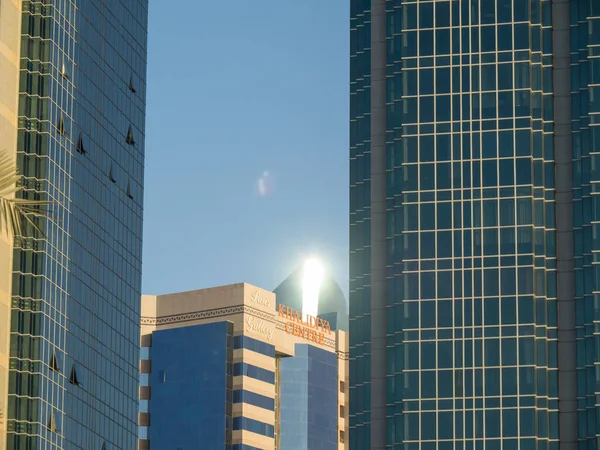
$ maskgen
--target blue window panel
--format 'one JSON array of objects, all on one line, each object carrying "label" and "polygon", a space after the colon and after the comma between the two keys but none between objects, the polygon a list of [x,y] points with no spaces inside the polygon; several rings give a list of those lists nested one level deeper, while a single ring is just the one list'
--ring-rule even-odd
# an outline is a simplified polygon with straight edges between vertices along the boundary
[{"label": "blue window panel", "polygon": [[245,349],[249,350],[271,357],[275,357],[275,347],[272,345],[252,338],[247,336],[236,336],[234,339],[234,349]]},{"label": "blue window panel", "polygon": [[274,384],[275,380],[275,373],[271,371],[252,365],[245,363],[237,363],[233,365],[233,376],[247,376],[270,384]]},{"label": "blue window panel", "polygon": [[245,403],[265,409],[272,411],[274,411],[274,399],[252,392],[245,390],[237,390],[233,392],[233,403]]},{"label": "blue window panel", "polygon": [[233,430],[244,430],[272,438],[274,437],[274,426],[269,424],[252,419],[244,417],[233,417]]},{"label": "blue window panel", "polygon": [[338,403],[337,354],[333,353],[305,344],[296,344],[294,357],[281,359],[280,386],[280,447],[289,450],[300,450],[316,448],[324,450],[336,450],[338,437],[337,431]]}]

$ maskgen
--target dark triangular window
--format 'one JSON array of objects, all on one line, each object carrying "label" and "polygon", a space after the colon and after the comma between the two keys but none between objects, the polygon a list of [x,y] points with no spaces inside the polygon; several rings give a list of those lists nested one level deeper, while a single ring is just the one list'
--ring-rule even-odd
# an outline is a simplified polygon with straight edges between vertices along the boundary
[{"label": "dark triangular window", "polygon": [[102,446],[102,450],[107,450],[107,446],[105,442],[104,442]]},{"label": "dark triangular window", "polygon": [[66,133],[64,121],[63,116],[61,115],[58,121],[57,126],[57,130],[58,134],[63,135],[63,136],[67,134]]},{"label": "dark triangular window", "polygon": [[52,356],[51,358],[49,368],[50,366],[50,370],[57,372],[60,372],[60,370],[57,357],[56,354],[57,353],[53,350]]},{"label": "dark triangular window", "polygon": [[52,432],[57,432],[57,428],[56,419],[53,411],[51,411],[47,426],[48,430]]},{"label": "dark triangular window", "polygon": [[111,182],[115,183],[116,181],[113,174],[113,167],[112,162],[110,167],[109,174],[109,178]]},{"label": "dark triangular window", "polygon": [[71,372],[69,378],[69,383],[70,383],[76,386],[79,386],[79,382],[78,378],[75,364],[73,364]]},{"label": "dark triangular window", "polygon": [[86,152],[83,142],[82,134],[80,132],[78,139],[76,147],[76,150],[81,154],[85,154]]},{"label": "dark triangular window", "polygon": [[136,91],[133,79],[133,75],[130,75],[129,88],[129,90],[133,93],[137,92]]},{"label": "dark triangular window", "polygon": [[63,60],[60,73],[61,73],[61,76],[66,79],[70,79],[69,78],[66,67],[64,60]]},{"label": "dark triangular window", "polygon": [[133,133],[131,125],[130,125],[128,130],[126,139],[126,143],[130,145],[134,145],[135,143],[135,141],[133,137]]},{"label": "dark triangular window", "polygon": [[133,197],[131,193],[131,184],[129,179],[128,181],[127,188],[127,192],[126,192],[128,197],[131,199],[133,199]]}]

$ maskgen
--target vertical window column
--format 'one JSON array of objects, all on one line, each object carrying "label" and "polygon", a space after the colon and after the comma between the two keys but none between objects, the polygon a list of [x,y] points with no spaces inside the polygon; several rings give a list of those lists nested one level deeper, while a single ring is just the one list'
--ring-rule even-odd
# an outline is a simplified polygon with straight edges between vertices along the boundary
[{"label": "vertical window column", "polygon": [[234,339],[233,333],[234,331],[234,327],[232,322],[227,322],[227,328],[226,330],[227,336],[226,340],[227,344],[227,349],[226,360],[227,358],[226,369],[226,415],[226,447],[227,449],[231,448],[233,431],[233,421],[232,417],[233,413],[233,361]]},{"label": "vertical window column", "polygon": [[141,336],[140,361],[139,399],[138,428],[138,448],[149,448],[149,441],[148,439],[150,422],[149,405],[151,397],[150,375],[151,371],[151,356],[152,334]]},{"label": "vertical window column", "polygon": [[275,415],[274,426],[275,434],[274,438],[275,444],[275,450],[280,450],[280,416],[279,418],[280,410],[280,356],[276,355],[275,358]]}]

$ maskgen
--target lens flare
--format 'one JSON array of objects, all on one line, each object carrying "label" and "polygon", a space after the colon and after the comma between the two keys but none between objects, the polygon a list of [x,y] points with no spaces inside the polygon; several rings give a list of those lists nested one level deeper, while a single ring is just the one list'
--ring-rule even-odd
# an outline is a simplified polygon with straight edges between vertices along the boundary
[{"label": "lens flare", "polygon": [[324,275],[324,268],[320,261],[314,258],[311,258],[305,262],[304,266],[302,287],[303,289],[303,294],[302,311],[303,315],[308,315],[316,317],[318,313],[319,294]]},{"label": "lens flare", "polygon": [[273,187],[273,179],[272,174],[268,171],[264,171],[261,176],[256,182],[256,187],[257,193],[260,197],[264,197],[268,196],[271,192]]}]

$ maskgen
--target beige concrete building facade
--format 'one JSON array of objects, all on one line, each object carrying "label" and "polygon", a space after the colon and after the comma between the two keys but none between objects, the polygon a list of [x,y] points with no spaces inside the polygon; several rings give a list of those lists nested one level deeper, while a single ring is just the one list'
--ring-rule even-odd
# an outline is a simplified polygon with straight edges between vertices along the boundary
[{"label": "beige concrete building facade", "polygon": [[[256,402],[237,399],[232,402],[231,413],[233,423],[244,421],[252,426],[233,426],[230,433],[231,445],[220,448],[252,448],[268,450],[284,448],[281,444],[281,419],[287,412],[281,410],[281,400],[287,394],[281,392],[281,386],[288,390],[290,385],[281,383],[281,366],[286,364],[286,358],[294,358],[298,343],[322,355],[324,351],[331,355],[336,366],[329,384],[335,386],[336,394],[334,417],[323,417],[319,420],[331,421],[329,427],[336,428],[333,449],[347,450],[348,406],[348,337],[345,332],[331,329],[329,322],[316,317],[304,316],[299,312],[278,303],[274,293],[246,283],[230,285],[167,295],[142,297],[141,340],[142,349],[140,365],[141,377],[139,422],[142,429],[139,449],[160,449],[162,445],[153,445],[153,427],[161,427],[153,413],[153,391],[163,388],[162,384],[154,386],[161,365],[153,361],[153,341],[157,341],[159,331],[228,322],[235,343],[245,338],[251,345],[235,345],[231,354],[233,367],[245,367],[240,374],[234,368],[231,379],[231,391],[273,402],[273,409],[257,406]],[[182,349],[172,344],[172,352],[186,352],[193,364],[195,357],[193,351]],[[195,346],[223,346],[222,340],[199,343]],[[169,383],[169,374],[160,373],[158,377],[161,383]],[[257,426],[272,430],[272,434],[250,430]],[[274,348],[274,355],[266,355],[259,347]],[[261,374],[274,374],[273,380],[261,379]],[[298,386],[298,391],[307,390],[307,386]],[[211,383],[210,378],[205,376],[204,383]],[[174,448],[181,444],[173,442]],[[258,370],[258,375],[251,373]]]},{"label": "beige concrete building facade", "polygon": [[[17,138],[18,93],[19,73],[22,0],[0,0],[0,151],[8,152],[9,156],[16,158]],[[6,411],[8,395],[8,370],[9,354],[11,285],[12,277],[13,245],[12,238],[4,233],[0,233],[0,450],[4,450],[6,446]]]}]

